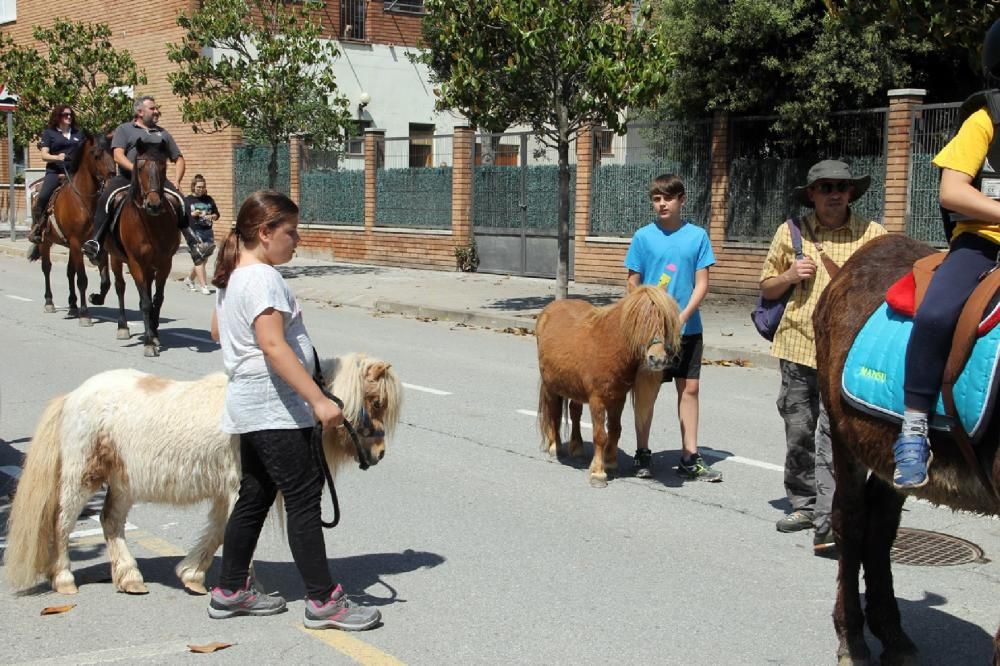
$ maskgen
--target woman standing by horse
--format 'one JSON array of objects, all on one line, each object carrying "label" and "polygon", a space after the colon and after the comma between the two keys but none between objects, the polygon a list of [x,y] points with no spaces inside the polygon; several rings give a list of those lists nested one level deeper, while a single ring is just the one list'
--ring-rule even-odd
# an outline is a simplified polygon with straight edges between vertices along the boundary
[{"label": "woman standing by horse", "polygon": [[295,298],[275,266],[289,262],[298,243],[298,206],[287,197],[274,191],[256,191],[243,202],[234,227],[223,244],[212,283],[219,289],[212,324],[212,337],[220,342],[228,377],[221,430],[240,436],[242,475],[238,497],[226,527],[219,585],[212,590],[208,614],[215,620],[241,615],[270,615],[285,611],[285,599],[257,590],[248,571],[263,523],[279,490],[283,493],[287,514],[289,547],[306,587],[305,627],[317,629],[367,630],[382,619],[378,609],[355,606],[330,578],[322,529],[320,503],[323,481],[311,447],[312,426],[318,420],[326,430],[343,426],[344,414],[334,402],[326,397],[306,369],[315,354]]},{"label": "woman standing by horse", "polygon": [[61,175],[69,176],[67,169],[76,151],[83,143],[84,133],[77,127],[75,113],[70,105],[56,105],[51,111],[47,125],[42,132],[39,144],[42,160],[46,163],[45,174],[41,189],[32,202],[32,225],[28,238],[33,245],[32,258],[37,259],[45,224],[45,214],[50,199],[59,184]]}]

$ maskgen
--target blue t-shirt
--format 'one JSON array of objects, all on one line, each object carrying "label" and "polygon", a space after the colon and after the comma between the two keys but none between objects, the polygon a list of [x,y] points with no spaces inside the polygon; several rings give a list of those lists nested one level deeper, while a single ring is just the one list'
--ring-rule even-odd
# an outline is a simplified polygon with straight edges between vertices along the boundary
[{"label": "blue t-shirt", "polygon": [[[642,285],[660,285],[676,300],[681,310],[687,306],[694,289],[696,272],[715,264],[715,259],[707,233],[701,228],[685,221],[676,231],[665,231],[654,222],[646,225],[635,232],[624,261],[625,267],[640,274]],[[699,334],[703,331],[700,312],[696,310],[686,323],[682,334],[687,335]]]}]

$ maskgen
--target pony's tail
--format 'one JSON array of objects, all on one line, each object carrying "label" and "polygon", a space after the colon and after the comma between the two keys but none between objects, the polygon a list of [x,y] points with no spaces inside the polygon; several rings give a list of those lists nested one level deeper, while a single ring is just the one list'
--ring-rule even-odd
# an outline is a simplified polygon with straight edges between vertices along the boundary
[{"label": "pony's tail", "polygon": [[42,415],[29,447],[14,499],[8,523],[7,544],[4,556],[4,564],[7,580],[14,589],[21,590],[34,586],[40,575],[48,573],[59,511],[59,482],[61,471],[61,436],[63,412],[66,396],[59,396],[48,404]]},{"label": "pony's tail", "polygon": [[[549,442],[547,436],[547,428],[551,427],[552,420],[551,401],[548,399],[549,393],[546,388],[544,382],[540,382],[538,405],[537,411],[538,415],[538,425],[541,435],[540,450],[546,453],[549,449]],[[561,399],[562,409],[564,420],[568,414],[567,401]]]}]

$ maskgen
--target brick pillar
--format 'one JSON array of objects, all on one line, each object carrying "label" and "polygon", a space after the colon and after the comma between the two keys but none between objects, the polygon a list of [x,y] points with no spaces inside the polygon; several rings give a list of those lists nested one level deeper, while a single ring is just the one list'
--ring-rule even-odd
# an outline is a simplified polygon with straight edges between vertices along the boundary
[{"label": "brick pillar", "polygon": [[304,135],[296,133],[289,136],[289,167],[290,183],[289,196],[296,204],[300,204],[300,174],[304,141]]},{"label": "brick pillar", "polygon": [[473,183],[475,132],[470,126],[462,125],[454,128],[452,147],[452,230],[455,246],[460,247],[468,245],[472,239],[472,225]]},{"label": "brick pillar", "polygon": [[385,129],[366,128],[364,135],[364,223],[366,233],[372,233],[375,227],[377,198],[376,196],[377,170],[380,166],[380,156],[384,148]]},{"label": "brick pillar", "polygon": [[889,91],[888,131],[886,156],[885,191],[883,224],[889,232],[905,233],[908,209],[909,167],[911,153],[913,116],[915,107],[923,103],[926,91],[922,89],[895,89]]},{"label": "brick pillar", "polygon": [[594,126],[585,124],[578,132],[576,146],[576,180],[574,224],[575,248],[577,253],[582,251],[587,237],[590,233],[591,207],[594,166]]},{"label": "brick pillar", "polygon": [[718,250],[725,241],[728,212],[728,195],[729,187],[728,176],[729,162],[728,147],[729,135],[728,114],[716,111],[713,117],[711,135],[710,200],[709,236],[712,244]]}]

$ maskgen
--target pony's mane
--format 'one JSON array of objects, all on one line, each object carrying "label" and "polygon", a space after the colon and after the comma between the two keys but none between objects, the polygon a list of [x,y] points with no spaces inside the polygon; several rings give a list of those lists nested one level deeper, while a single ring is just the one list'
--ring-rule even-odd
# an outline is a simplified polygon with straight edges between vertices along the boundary
[{"label": "pony's mane", "polygon": [[82,162],[84,153],[88,148],[89,143],[94,140],[94,135],[86,130],[81,130],[84,136],[83,140],[75,152],[70,163],[66,166],[70,174],[75,174]]},{"label": "pony's mane", "polygon": [[[332,393],[343,401],[345,418],[352,422],[356,422],[364,403],[366,375],[368,369],[372,364],[382,362],[359,352],[321,361],[321,370],[324,382]],[[390,435],[397,424],[400,412],[402,392],[401,385],[392,368],[387,363],[385,371],[377,383],[379,401],[386,406],[383,421],[386,435]]]},{"label": "pony's mane", "polygon": [[633,354],[638,356],[644,353],[652,338],[662,336],[666,348],[675,350],[679,349],[681,325],[679,318],[679,311],[676,301],[661,288],[645,285],[633,290],[617,303],[609,307],[609,310],[620,307],[622,311],[622,333],[625,338],[626,348]]}]

